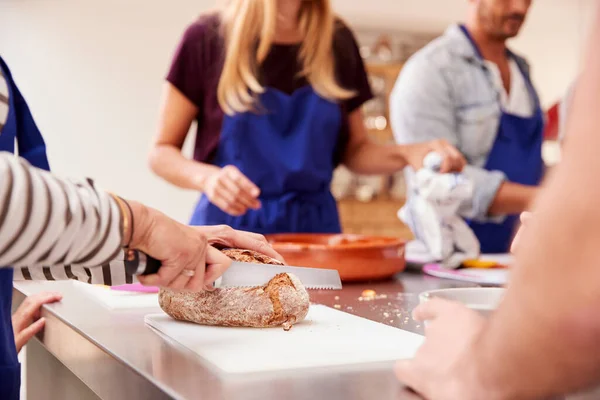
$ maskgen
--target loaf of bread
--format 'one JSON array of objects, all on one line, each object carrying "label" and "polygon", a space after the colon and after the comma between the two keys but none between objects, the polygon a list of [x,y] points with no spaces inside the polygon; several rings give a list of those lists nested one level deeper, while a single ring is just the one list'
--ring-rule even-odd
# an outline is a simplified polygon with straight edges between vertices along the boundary
[{"label": "loaf of bread", "polygon": [[[161,289],[159,295],[159,302],[161,309],[174,319],[206,325],[245,327],[268,327],[281,326],[287,331],[295,324],[301,322],[307,315],[310,301],[308,293],[298,278],[291,274],[283,273],[277,275],[263,286],[250,288],[229,288],[217,289],[212,292],[193,292],[175,291],[168,289]],[[234,260],[244,262],[253,262],[277,265],[284,265],[280,262],[265,255],[247,250],[229,249],[222,252]]]}]

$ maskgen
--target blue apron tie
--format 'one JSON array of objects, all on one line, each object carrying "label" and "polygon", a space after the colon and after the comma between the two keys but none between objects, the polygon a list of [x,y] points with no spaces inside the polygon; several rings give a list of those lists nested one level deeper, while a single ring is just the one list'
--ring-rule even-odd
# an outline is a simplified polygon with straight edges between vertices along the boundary
[{"label": "blue apron tie", "polygon": [[213,163],[218,166],[234,165],[261,189],[260,200],[263,206],[258,210],[249,210],[245,215],[238,217],[229,215],[214,205],[203,195],[199,201],[190,222],[193,225],[205,225],[226,224],[235,228],[264,234],[292,232],[297,233],[337,233],[341,231],[336,202],[329,189],[335,164],[334,157],[341,125],[341,110],[338,105],[320,97],[310,86],[305,86],[290,95],[269,87],[260,97],[260,107],[257,113],[248,112],[224,117],[220,143]]},{"label": "blue apron tie", "polygon": [[[542,156],[542,149],[544,125],[544,116],[532,83],[526,73],[522,71],[529,93],[536,103],[533,116],[525,118],[507,113],[503,109],[496,138],[484,167],[487,171],[498,170],[506,174],[508,180],[515,183],[534,186],[539,184],[543,176],[544,170],[544,164]],[[513,235],[517,226],[519,215],[508,215],[503,223],[482,223],[466,220],[480,241],[482,253],[504,253],[509,251]],[[478,57],[483,60],[480,51],[466,28],[461,26],[462,31],[471,43]]]},{"label": "blue apron tie", "polygon": [[[9,93],[9,113],[4,127],[0,134],[0,151],[14,152],[16,138],[20,156],[28,160],[33,166],[45,170],[49,169],[44,142],[25,101],[13,81],[8,67],[0,56],[0,67],[8,85]],[[11,316],[13,281],[13,269],[4,267],[0,271],[0,400],[18,400],[20,396],[20,365],[18,361],[13,332]]]}]

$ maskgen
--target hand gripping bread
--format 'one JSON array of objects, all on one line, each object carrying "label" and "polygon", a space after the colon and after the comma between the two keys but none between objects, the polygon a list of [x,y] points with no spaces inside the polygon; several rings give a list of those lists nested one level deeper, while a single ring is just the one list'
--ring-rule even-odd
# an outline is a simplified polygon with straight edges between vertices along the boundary
[{"label": "hand gripping bread", "polygon": [[[306,290],[298,278],[290,274],[283,273],[276,276],[262,287],[248,288],[229,288],[217,289],[212,292],[191,292],[175,291],[168,289],[161,289],[159,295],[159,303],[162,310],[174,319],[193,322],[205,325],[245,327],[268,327],[281,326],[286,330],[291,329],[292,325],[302,321],[306,317],[309,307],[309,296]],[[222,252],[234,260],[244,262],[254,262],[278,265],[283,264],[267,256],[248,250],[230,249]]]}]

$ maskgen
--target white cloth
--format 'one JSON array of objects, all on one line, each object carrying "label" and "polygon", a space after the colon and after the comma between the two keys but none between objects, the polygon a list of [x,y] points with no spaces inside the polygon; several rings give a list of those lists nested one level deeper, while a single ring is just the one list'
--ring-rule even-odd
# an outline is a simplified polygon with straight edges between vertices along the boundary
[{"label": "white cloth", "polygon": [[494,85],[496,89],[500,94],[500,100],[504,111],[510,114],[522,117],[531,117],[535,111],[535,105],[522,72],[520,70],[516,61],[512,58],[509,59],[510,77],[510,92],[507,94],[498,66],[494,63],[488,60],[483,60],[491,74]]},{"label": "white cloth", "polygon": [[471,181],[461,174],[443,174],[436,172],[425,163],[426,167],[419,170],[415,175],[415,183],[407,202],[398,212],[398,217],[411,229],[417,240],[423,243],[433,259],[448,268],[458,268],[466,259],[477,259],[480,254],[480,244],[474,233],[459,214],[460,203],[472,196],[473,186]]}]

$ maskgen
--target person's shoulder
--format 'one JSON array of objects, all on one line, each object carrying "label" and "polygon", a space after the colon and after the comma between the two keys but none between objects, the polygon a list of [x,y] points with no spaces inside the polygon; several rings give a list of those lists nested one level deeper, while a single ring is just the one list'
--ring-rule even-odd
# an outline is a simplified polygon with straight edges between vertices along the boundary
[{"label": "person's shoulder", "polygon": [[206,40],[208,38],[218,38],[221,34],[221,14],[217,11],[211,11],[202,14],[194,21],[187,26],[184,33],[184,41],[194,42]]},{"label": "person's shoulder", "polygon": [[441,69],[453,62],[457,55],[455,51],[457,44],[456,38],[453,37],[447,34],[444,34],[435,38],[412,55],[407,62],[408,65],[426,65],[431,68],[437,69]]},{"label": "person's shoulder", "polygon": [[334,23],[334,38],[333,43],[334,47],[339,48],[345,48],[349,46],[347,45],[357,46],[357,40],[354,32],[344,20],[340,17],[336,15]]},{"label": "person's shoulder", "polygon": [[336,17],[334,23],[334,29],[332,45],[332,50],[337,63],[340,68],[350,69],[358,68],[361,56],[360,55],[359,45],[354,33],[351,29],[340,17]]}]

